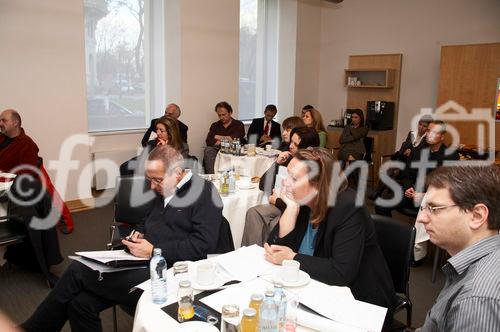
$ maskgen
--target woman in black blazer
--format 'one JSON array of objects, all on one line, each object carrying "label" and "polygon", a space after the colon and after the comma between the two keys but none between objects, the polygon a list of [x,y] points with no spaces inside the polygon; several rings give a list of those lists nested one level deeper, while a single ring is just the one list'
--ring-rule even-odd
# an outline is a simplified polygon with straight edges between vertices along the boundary
[{"label": "woman in black blazer", "polygon": [[391,275],[377,241],[373,223],[364,207],[355,205],[356,192],[348,187],[345,176],[334,169],[334,158],[325,148],[308,148],[297,152],[288,165],[288,176],[280,196],[287,206],[278,223],[271,233],[265,246],[267,260],[275,264],[281,264],[284,259],[292,259],[300,262],[300,268],[314,279],[330,285],[349,286],[356,299],[388,308],[387,318],[391,318],[396,298]]}]

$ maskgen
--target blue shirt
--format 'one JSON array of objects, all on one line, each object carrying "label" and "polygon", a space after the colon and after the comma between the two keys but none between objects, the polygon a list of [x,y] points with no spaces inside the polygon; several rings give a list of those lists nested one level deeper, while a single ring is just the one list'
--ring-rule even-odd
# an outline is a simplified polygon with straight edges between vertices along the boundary
[{"label": "blue shirt", "polygon": [[313,228],[311,223],[308,223],[308,226],[305,233],[303,238],[299,249],[299,253],[302,254],[306,255],[313,256],[318,228],[314,229]]}]

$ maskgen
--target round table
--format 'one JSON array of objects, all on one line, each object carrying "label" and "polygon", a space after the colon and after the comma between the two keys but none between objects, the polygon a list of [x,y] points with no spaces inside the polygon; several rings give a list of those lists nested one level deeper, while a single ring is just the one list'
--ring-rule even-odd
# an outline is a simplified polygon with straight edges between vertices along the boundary
[{"label": "round table", "polygon": [[219,152],[217,155],[214,166],[215,173],[233,169],[238,169],[241,175],[252,177],[261,177],[271,166],[275,161],[277,156],[278,150],[264,151],[261,148],[255,156],[249,156],[245,155],[241,156],[237,156]]}]

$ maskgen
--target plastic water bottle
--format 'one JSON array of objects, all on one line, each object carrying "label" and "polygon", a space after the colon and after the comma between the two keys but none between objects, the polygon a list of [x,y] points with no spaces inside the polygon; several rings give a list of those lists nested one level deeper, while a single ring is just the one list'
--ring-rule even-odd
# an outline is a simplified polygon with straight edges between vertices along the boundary
[{"label": "plastic water bottle", "polygon": [[263,302],[260,307],[259,320],[259,324],[260,332],[278,332],[278,322],[277,307],[275,303],[274,296],[274,290],[268,290],[265,294],[265,298]]},{"label": "plastic water bottle", "polygon": [[167,282],[166,278],[167,270],[167,265],[165,260],[162,256],[161,248],[154,248],[153,256],[150,262],[151,292],[152,290],[152,301],[156,304],[162,304],[166,302],[167,298]]},{"label": "plastic water bottle", "polygon": [[287,298],[283,290],[283,286],[281,283],[277,282],[274,285],[274,297],[275,303],[277,307],[278,319],[277,318],[278,324],[278,329],[280,332],[285,331],[286,317]]}]

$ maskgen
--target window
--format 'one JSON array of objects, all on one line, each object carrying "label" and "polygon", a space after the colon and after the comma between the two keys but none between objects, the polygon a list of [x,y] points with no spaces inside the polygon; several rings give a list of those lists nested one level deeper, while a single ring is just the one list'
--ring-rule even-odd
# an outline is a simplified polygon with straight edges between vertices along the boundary
[{"label": "window", "polygon": [[246,120],[263,116],[264,106],[271,103],[276,104],[277,96],[277,9],[278,0],[240,0],[240,48],[239,71],[239,119]]},{"label": "window", "polygon": [[[88,128],[89,132],[127,130],[147,127],[152,115],[152,110],[158,107],[163,107],[164,96],[156,92],[164,90],[157,88],[165,83],[161,81],[162,74],[157,72],[151,75],[148,69],[154,67],[155,62],[163,56],[164,46],[156,44],[157,34],[163,34],[163,27],[162,16],[156,13],[162,13],[163,0],[84,0],[85,12],[85,48]],[[164,66],[159,65],[160,72]],[[155,39],[155,43],[150,42]]]}]

